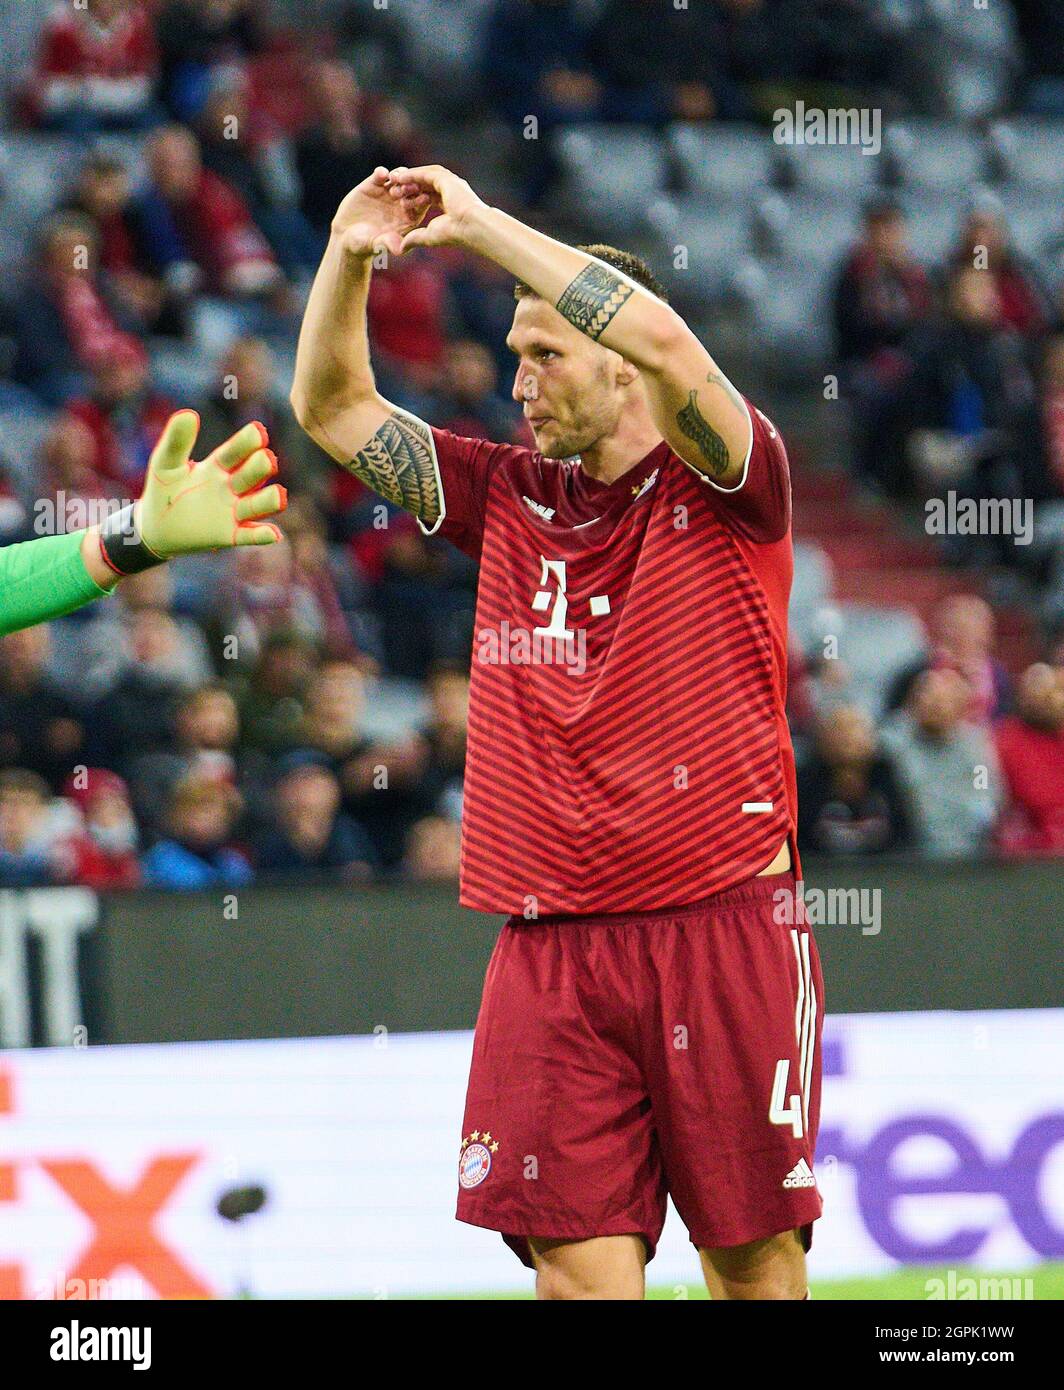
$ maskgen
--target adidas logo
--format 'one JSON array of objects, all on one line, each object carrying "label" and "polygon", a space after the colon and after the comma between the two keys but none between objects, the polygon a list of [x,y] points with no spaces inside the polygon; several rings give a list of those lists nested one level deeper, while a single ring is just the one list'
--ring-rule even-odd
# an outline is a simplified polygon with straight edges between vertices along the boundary
[{"label": "adidas logo", "polygon": [[815,1187],[816,1181],[814,1175],[803,1157],[798,1162],[781,1184],[784,1189]]}]

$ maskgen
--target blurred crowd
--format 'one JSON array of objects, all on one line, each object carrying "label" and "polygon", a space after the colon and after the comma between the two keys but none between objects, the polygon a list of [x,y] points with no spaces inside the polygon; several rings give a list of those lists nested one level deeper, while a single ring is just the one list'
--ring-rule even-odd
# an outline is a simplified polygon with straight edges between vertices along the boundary
[{"label": "blurred crowd", "polygon": [[1058,857],[1064,855],[1064,639],[1058,639],[1042,660],[1030,664],[1014,682],[996,655],[995,619],[989,604],[975,595],[946,598],[936,611],[928,650],[898,672],[886,693],[878,724],[865,702],[855,698],[843,662],[792,663],[788,711],[798,756],[799,845],[804,851],[840,855],[911,853],[939,859]]},{"label": "blurred crowd", "polygon": [[[29,454],[0,433],[0,544],[84,525],[108,504],[137,496],[154,436],[178,404],[201,413],[200,456],[251,418],[266,423],[292,497],[284,545],[180,562],[126,581],[108,603],[0,643],[0,886],[71,882],[97,887],[238,885],[275,876],[451,878],[457,871],[475,567],[334,465],[295,426],[286,399],[301,308],[337,202],[375,166],[442,157],[435,117],[491,116],[515,129],[532,114],[545,131],[563,122],[755,119],[792,94],[873,93],[889,107],[965,117],[977,101],[1064,113],[1064,24],[1056,4],[996,5],[976,36],[958,31],[954,8],[927,0],[721,0],[682,7],[628,0],[422,0],[402,17],[368,2],[310,6],[251,0],[90,0],[39,8],[32,66],[9,91],[7,125],[36,135],[35,158],[66,151],[0,290],[0,418],[40,423]],[[862,475],[882,489],[904,491],[951,430],[976,486],[1010,468],[1064,496],[1064,341],[1038,278],[1011,251],[999,208],[975,208],[952,267],[933,278],[906,253],[904,214],[883,200],[869,207],[864,238],[840,273],[837,324],[845,382],[865,431],[855,442]],[[803,754],[803,838],[829,852],[1064,853],[1064,684],[1059,660],[1032,667],[1012,686],[994,664],[991,615],[948,620],[880,737],[860,709],[831,694],[824,672],[796,668],[791,704]],[[369,314],[377,383],[384,396],[457,433],[528,443],[502,346],[513,308],[510,278],[480,260],[450,251],[407,256],[374,278]],[[541,203],[555,176],[548,141],[531,141],[509,175],[512,207]],[[974,237],[991,241],[993,280],[965,274]],[[0,220],[15,204],[21,171],[0,166]],[[988,770],[985,788],[962,785],[972,758]],[[425,86],[425,47],[448,80]]]},{"label": "blurred crowd", "polygon": [[[1012,244],[1006,208],[993,192],[974,196],[946,265],[925,267],[911,250],[909,222],[903,204],[884,194],[868,200],[860,237],[838,270],[833,289],[833,313],[841,388],[852,404],[854,469],[862,487],[881,495],[926,497],[953,489],[963,499],[1028,498],[1037,518],[1040,541],[1060,541],[1064,487],[1064,285],[1055,285]],[[1018,547],[1010,534],[954,536],[943,547],[955,562],[1043,566],[1053,546]],[[1039,577],[1047,583],[1047,606],[1064,614],[1064,567]]]}]

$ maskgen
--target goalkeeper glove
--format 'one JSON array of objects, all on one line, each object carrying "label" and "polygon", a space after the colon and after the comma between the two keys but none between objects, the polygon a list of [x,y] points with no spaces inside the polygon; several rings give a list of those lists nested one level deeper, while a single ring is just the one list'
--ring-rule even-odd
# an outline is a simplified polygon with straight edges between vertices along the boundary
[{"label": "goalkeeper glove", "polygon": [[282,485],[260,486],[277,472],[277,458],[267,447],[266,428],[255,422],[238,431],[200,463],[190,457],[201,424],[197,412],[183,409],[170,417],[150,457],[141,499],[110,517],[100,529],[100,550],[107,564],[122,577],[152,567],[176,555],[248,545],[272,544],[281,539],[279,528],[264,519],[280,513],[287,506],[287,492]]}]

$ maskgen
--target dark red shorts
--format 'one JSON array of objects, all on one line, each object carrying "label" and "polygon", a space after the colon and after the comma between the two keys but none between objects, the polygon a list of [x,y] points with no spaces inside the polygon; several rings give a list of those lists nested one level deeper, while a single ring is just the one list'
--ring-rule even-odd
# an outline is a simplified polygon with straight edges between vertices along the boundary
[{"label": "dark red shorts", "polygon": [[823,989],[817,948],[807,927],[794,921],[794,875],[790,873],[750,881],[695,905],[661,912],[506,923],[488,969],[476,1031],[459,1163],[458,1219],[500,1231],[521,1258],[531,1264],[526,1237],[573,1239],[628,1233],[642,1234],[652,1258],[671,1196],[695,1246],[725,1248],[810,1224],[822,1213],[812,1169],[819,1112]]}]

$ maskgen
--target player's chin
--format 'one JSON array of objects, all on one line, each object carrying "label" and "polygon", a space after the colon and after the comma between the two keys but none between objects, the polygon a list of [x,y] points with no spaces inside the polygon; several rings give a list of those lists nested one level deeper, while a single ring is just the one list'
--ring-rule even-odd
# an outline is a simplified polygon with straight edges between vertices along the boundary
[{"label": "player's chin", "polygon": [[532,430],[538,451],[546,457],[560,458],[567,456],[558,451],[565,447],[566,442],[564,434],[555,421],[551,420],[538,425],[533,425]]}]

